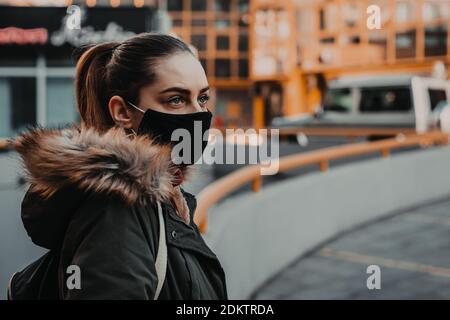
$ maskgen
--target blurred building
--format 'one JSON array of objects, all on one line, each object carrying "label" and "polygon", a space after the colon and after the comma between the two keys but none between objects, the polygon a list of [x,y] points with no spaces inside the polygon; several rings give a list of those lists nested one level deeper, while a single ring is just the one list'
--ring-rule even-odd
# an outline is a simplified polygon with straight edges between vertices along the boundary
[{"label": "blurred building", "polygon": [[69,24],[78,22],[70,20],[65,7],[0,6],[0,137],[11,137],[18,131],[29,125],[58,126],[79,121],[75,103],[73,82],[75,71],[75,58],[73,54],[74,49],[85,44],[129,38],[133,34],[151,30],[153,9],[147,8],[123,7],[119,8],[103,7],[85,7],[81,13],[80,28],[74,32],[70,29]]},{"label": "blurred building", "polygon": [[[392,73],[431,74],[436,61],[441,61],[446,65],[449,61],[449,47],[450,0],[200,0],[0,0],[0,26],[0,136],[9,136],[24,124],[37,123],[45,125],[60,124],[76,120],[72,91],[73,67],[70,51],[87,38],[75,40],[61,33],[67,5],[77,4],[84,8],[85,18],[82,23],[88,39],[107,40],[108,34],[118,38],[125,37],[129,34],[159,29],[176,35],[196,48],[200,60],[206,71],[215,96],[215,125],[264,127],[276,116],[309,113],[319,106],[328,80],[351,74],[367,75]],[[366,8],[374,4],[380,8],[380,29],[373,29],[366,24],[370,16]],[[65,43],[58,46],[58,32]]]},{"label": "blurred building", "polygon": [[215,116],[217,125],[234,126],[249,126],[253,123],[252,100],[252,83],[249,76],[249,0],[167,0],[167,9],[172,22],[172,31],[185,41],[192,44],[197,48],[200,60],[207,73],[210,84],[216,88],[216,99]]},{"label": "blurred building", "polygon": [[[438,61],[447,66],[449,62],[449,46],[450,0],[290,0],[286,1],[252,0],[250,13],[251,17],[250,34],[255,37],[250,46],[250,78],[266,90],[262,93],[262,102],[255,104],[255,119],[262,124],[270,122],[268,118],[277,114],[290,115],[313,112],[320,104],[328,80],[348,75],[358,74],[367,76],[385,74],[403,74],[432,75],[434,67]],[[281,111],[274,108],[270,101],[270,92],[279,90],[282,86],[282,96]],[[370,5],[376,5],[375,10],[379,9],[379,26],[373,27],[373,7],[367,11]],[[444,76],[448,78],[448,70],[444,70]]]},{"label": "blurred building", "polygon": [[[195,46],[200,60],[209,77],[210,85],[214,87],[216,124],[248,126],[253,122],[251,84],[248,73],[248,1],[214,1],[208,0],[184,1],[110,0],[65,1],[51,0],[7,0],[0,3],[0,23],[0,111],[2,115],[0,122],[0,137],[10,136],[27,125],[36,123],[46,126],[60,125],[77,120],[73,91],[74,60],[72,56],[73,49],[85,43],[121,39],[138,32],[161,30],[172,33]],[[67,30],[67,6],[71,4],[78,4],[82,9],[81,32]]]}]

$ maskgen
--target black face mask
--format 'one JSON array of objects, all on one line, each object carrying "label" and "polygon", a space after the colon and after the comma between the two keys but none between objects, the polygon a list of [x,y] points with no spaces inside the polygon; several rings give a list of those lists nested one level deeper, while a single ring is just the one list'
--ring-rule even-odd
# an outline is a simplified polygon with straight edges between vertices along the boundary
[{"label": "black face mask", "polygon": [[[163,144],[170,144],[174,146],[181,143],[180,147],[185,147],[176,155],[182,158],[174,161],[177,164],[183,164],[187,165],[194,164],[202,155],[208,143],[207,136],[204,136],[206,131],[210,129],[212,114],[208,109],[208,111],[183,114],[172,114],[160,112],[151,109],[143,110],[127,100],[130,105],[144,114],[138,129],[138,134],[151,136],[157,142]],[[185,150],[189,153],[187,155],[183,154]],[[185,130],[174,132],[178,129],[183,129]]]}]

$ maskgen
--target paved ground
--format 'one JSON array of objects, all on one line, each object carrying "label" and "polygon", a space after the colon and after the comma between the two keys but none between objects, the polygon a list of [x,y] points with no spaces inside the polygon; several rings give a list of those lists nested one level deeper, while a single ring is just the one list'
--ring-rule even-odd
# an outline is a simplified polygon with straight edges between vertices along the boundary
[{"label": "paved ground", "polygon": [[[263,286],[255,295],[255,299],[450,299],[450,199],[418,208],[374,223],[348,233],[331,242],[309,255],[295,262]],[[368,290],[366,283],[369,276],[366,272],[369,265],[379,265],[381,272],[381,289]]]}]

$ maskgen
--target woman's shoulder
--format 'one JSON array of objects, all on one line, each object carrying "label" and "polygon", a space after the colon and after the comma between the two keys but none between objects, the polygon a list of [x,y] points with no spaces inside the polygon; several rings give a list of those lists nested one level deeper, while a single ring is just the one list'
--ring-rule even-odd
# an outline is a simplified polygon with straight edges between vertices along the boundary
[{"label": "woman's shoulder", "polygon": [[155,223],[157,216],[157,208],[155,203],[151,200],[144,202],[137,201],[132,203],[126,201],[119,196],[113,194],[111,195],[99,193],[91,193],[86,195],[72,218],[75,222],[78,218],[84,221],[90,221],[94,223],[109,221],[110,219],[113,228],[122,228],[133,225],[143,225],[144,227]]},{"label": "woman's shoulder", "polygon": [[111,232],[132,232],[144,230],[150,234],[157,224],[156,215],[156,207],[151,200],[145,204],[133,203],[128,203],[118,196],[92,192],[88,193],[72,185],[65,187],[50,195],[45,196],[34,190],[32,185],[25,194],[21,207],[21,216],[23,224],[29,236],[35,244],[48,249],[53,249],[61,244],[67,233],[80,235],[92,229],[99,228],[107,229]]},{"label": "woman's shoulder", "polygon": [[65,235],[65,247],[69,246],[73,249],[87,239],[96,239],[97,244],[108,248],[110,241],[119,239],[123,242],[132,242],[135,247],[148,246],[155,250],[155,244],[157,240],[158,231],[158,218],[154,205],[150,202],[145,205],[137,203],[129,204],[119,197],[113,195],[95,194],[91,194],[84,198],[68,223]]}]

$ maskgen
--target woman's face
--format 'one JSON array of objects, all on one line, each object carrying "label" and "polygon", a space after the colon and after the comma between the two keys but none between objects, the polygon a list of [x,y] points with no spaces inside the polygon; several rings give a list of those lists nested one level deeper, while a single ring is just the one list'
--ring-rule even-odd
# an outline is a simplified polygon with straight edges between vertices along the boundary
[{"label": "woman's face", "polygon": [[[138,107],[145,111],[150,108],[156,111],[175,114],[184,114],[205,111],[210,108],[210,90],[206,75],[200,62],[191,53],[178,53],[162,60],[155,68],[156,76],[156,81],[151,85],[141,87]],[[137,130],[143,116],[142,112],[134,112],[132,119],[134,129]]]}]

